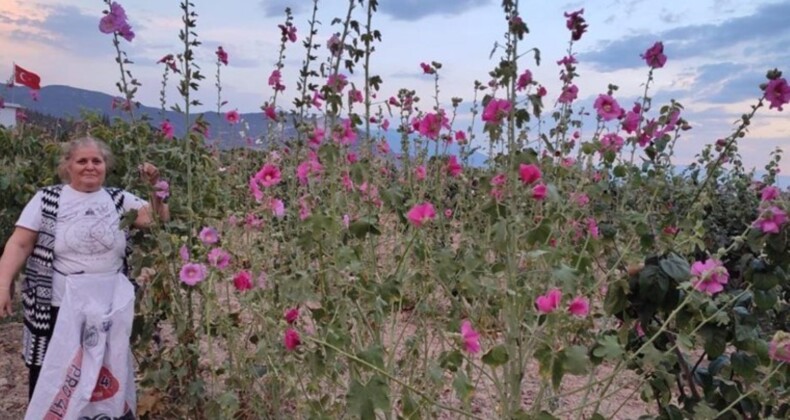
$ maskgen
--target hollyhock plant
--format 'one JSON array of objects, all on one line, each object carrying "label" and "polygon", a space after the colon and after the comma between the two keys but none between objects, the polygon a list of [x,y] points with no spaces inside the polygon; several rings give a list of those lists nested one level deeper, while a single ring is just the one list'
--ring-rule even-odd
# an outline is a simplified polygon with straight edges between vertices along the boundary
[{"label": "hollyhock plant", "polygon": [[556,310],[559,306],[562,298],[562,294],[561,290],[557,288],[553,288],[548,291],[543,295],[536,298],[535,305],[538,311],[543,314],[548,314]]},{"label": "hollyhock plant", "polygon": [[292,351],[296,349],[301,343],[300,336],[298,332],[292,328],[288,328],[285,332],[284,337],[284,344],[287,350]]},{"label": "hollyhock plant", "polygon": [[170,196],[169,183],[165,180],[160,179],[155,183],[153,187],[155,196],[161,200],[166,200]]},{"label": "hollyhock plant", "polygon": [[287,309],[284,313],[284,318],[288,324],[294,324],[297,320],[299,316],[299,308],[297,307]]},{"label": "hollyhock plant", "polygon": [[244,291],[251,290],[253,286],[252,279],[250,272],[246,270],[242,270],[235,274],[233,278],[233,284],[236,290],[240,291]]},{"label": "hollyhock plant", "polygon": [[532,192],[532,198],[539,201],[545,199],[545,198],[547,194],[547,188],[545,184],[538,184],[533,187]]},{"label": "hollyhock plant", "polygon": [[207,270],[204,264],[196,263],[187,263],[182,266],[180,271],[179,276],[181,282],[190,286],[194,286],[204,280],[207,274]]},{"label": "hollyhock plant", "polygon": [[539,167],[533,164],[520,164],[519,169],[519,177],[521,181],[524,185],[529,185],[541,179],[542,174]]},{"label": "hollyhock plant", "polygon": [[601,137],[601,152],[611,151],[617,153],[621,150],[624,144],[624,139],[616,134],[614,133],[607,133]]},{"label": "hollyhock plant", "polygon": [[638,104],[636,104],[632,111],[628,111],[625,116],[622,122],[622,129],[630,134],[635,132],[637,130],[640,118],[640,114],[641,106]]},{"label": "hollyhock plant", "polygon": [[478,332],[474,330],[469,320],[464,320],[461,325],[460,329],[461,333],[464,343],[464,350],[469,353],[473,354],[477,354],[481,349],[479,341],[480,336]]},{"label": "hollyhock plant", "polygon": [[348,83],[346,76],[342,74],[331,74],[327,79],[326,86],[338,94],[342,92]]},{"label": "hollyhock plant", "polygon": [[704,261],[697,261],[692,264],[691,268],[692,284],[696,289],[709,295],[713,295],[722,291],[729,280],[729,274],[721,261],[711,258]]},{"label": "hollyhock plant", "polygon": [[356,131],[352,125],[351,119],[342,119],[340,124],[335,126],[332,132],[332,137],[335,142],[341,145],[350,145],[354,144],[357,139],[357,135]]},{"label": "hollyhock plant", "polygon": [[277,121],[278,118],[277,115],[274,105],[264,105],[262,108],[266,117],[273,121]]},{"label": "hollyhock plant", "polygon": [[285,87],[281,81],[281,73],[279,69],[273,70],[268,79],[268,85],[276,91],[284,91]]},{"label": "hollyhock plant", "polygon": [[420,63],[420,65],[422,69],[424,74],[433,74],[436,72],[434,68],[429,64],[422,62],[424,63]]},{"label": "hollyhock plant", "polygon": [[271,187],[281,182],[281,172],[277,166],[270,164],[264,164],[262,168],[256,173],[254,177],[259,184],[264,187]]},{"label": "hollyhock plant", "polygon": [[130,25],[129,25],[127,16],[123,7],[118,2],[112,2],[110,5],[110,10],[100,21],[99,26],[100,32],[107,34],[116,33],[125,39],[130,42],[134,39],[135,35]]},{"label": "hollyhock plant", "polygon": [[162,136],[166,139],[172,139],[174,136],[174,129],[173,125],[168,121],[170,120],[166,120],[161,123],[160,128],[160,132]]},{"label": "hollyhock plant", "polygon": [[219,237],[218,233],[216,229],[212,227],[207,226],[203,227],[199,234],[199,240],[205,245],[210,245],[215,244],[219,242]]},{"label": "hollyhock plant", "polygon": [[228,65],[228,55],[226,51],[224,50],[222,46],[219,46],[215,52],[218,62],[224,64],[224,65]]},{"label": "hollyhock plant", "polygon": [[425,179],[427,175],[427,173],[426,169],[424,165],[418,165],[414,170],[414,174],[415,178],[419,181],[421,181]]},{"label": "hollyhock plant", "polygon": [[186,263],[191,259],[189,249],[186,245],[182,245],[179,250],[179,256],[183,263]]},{"label": "hollyhock plant", "polygon": [[288,22],[286,25],[281,24],[277,26],[280,28],[283,41],[287,40],[291,42],[297,42],[297,29],[292,23]]},{"label": "hollyhock plant", "polygon": [[449,121],[441,110],[437,113],[426,113],[421,119],[417,120],[418,124],[416,130],[422,135],[430,139],[434,140],[438,139],[441,129],[444,128],[449,129]]},{"label": "hollyhock plant", "polygon": [[559,98],[558,97],[558,102],[564,104],[569,104],[576,100],[578,95],[578,87],[572,84],[571,85],[564,87],[562,92]]},{"label": "hollyhock plant", "polygon": [[526,69],[518,78],[516,87],[517,91],[521,91],[526,89],[531,83],[532,85],[533,78],[532,74],[530,70]]},{"label": "hollyhock plant", "polygon": [[606,94],[600,94],[594,103],[594,107],[597,111],[598,116],[605,121],[610,121],[618,118],[623,114],[623,110],[614,98]]},{"label": "hollyhock plant", "polygon": [[327,47],[333,56],[338,56],[342,53],[343,46],[340,39],[339,34],[336,33],[331,36],[327,42]]},{"label": "hollyhock plant", "polygon": [[581,296],[577,296],[569,303],[568,307],[568,311],[571,315],[582,318],[587,316],[589,313],[589,300],[585,297]]},{"label": "hollyhock plant", "polygon": [[487,123],[498,125],[502,124],[504,118],[508,116],[511,110],[512,106],[511,102],[506,99],[498,99],[492,98],[485,107],[482,116],[482,120]]},{"label": "hollyhock plant", "polygon": [[643,58],[648,66],[654,69],[661,68],[666,64],[667,58],[664,52],[664,48],[663,43],[659,41],[645,51],[645,52],[639,56]]},{"label": "hollyhock plant", "polygon": [[790,103],[790,86],[785,78],[777,78],[779,79],[770,80],[766,86],[764,96],[769,103],[769,109],[775,108],[779,111],[783,110],[782,106]]},{"label": "hollyhock plant", "polygon": [[456,177],[460,175],[463,169],[461,165],[458,161],[456,155],[449,156],[446,168],[447,174],[452,177]]},{"label": "hollyhock plant", "polygon": [[764,233],[778,234],[780,232],[780,228],[788,221],[788,217],[785,211],[776,206],[770,206],[762,211],[759,218],[754,222],[753,226],[758,228]]},{"label": "hollyhock plant", "polygon": [[772,201],[779,197],[780,193],[779,187],[771,186],[767,186],[761,190],[761,201],[766,202]]},{"label": "hollyhock plant", "polygon": [[418,204],[412,207],[407,213],[407,217],[411,224],[416,227],[420,227],[434,219],[436,214],[434,206],[428,202],[423,202],[425,203]]},{"label": "hollyhock plant", "polygon": [[565,12],[564,15],[567,19],[566,24],[567,29],[571,30],[572,34],[572,41],[579,41],[584,33],[585,33],[588,27],[585,20],[581,15],[585,12],[583,8],[579,10],[571,13]]}]

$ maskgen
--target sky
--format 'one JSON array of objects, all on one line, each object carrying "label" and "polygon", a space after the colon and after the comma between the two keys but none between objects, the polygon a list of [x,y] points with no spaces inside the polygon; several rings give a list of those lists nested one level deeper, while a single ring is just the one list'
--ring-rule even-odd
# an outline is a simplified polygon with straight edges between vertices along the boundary
[{"label": "sky", "polygon": [[[643,93],[648,69],[639,56],[656,41],[663,41],[668,64],[656,72],[651,90],[655,110],[673,98],[685,106],[684,116],[694,129],[683,134],[676,147],[677,163],[688,163],[704,146],[732,132],[734,122],[759,99],[766,71],[776,67],[790,75],[790,27],[785,20],[790,14],[790,0],[682,0],[650,1],[644,0],[520,1],[520,15],[531,30],[520,46],[540,49],[542,60],[538,67],[529,54],[520,58],[519,68],[528,68],[549,93],[545,101],[550,109],[560,90],[558,59],[566,55],[570,36],[562,13],[582,9],[590,29],[572,48],[578,60],[579,106],[587,106],[612,83],[620,87],[614,97],[627,108]],[[453,96],[470,103],[476,79],[486,83],[502,52],[490,53],[497,42],[502,45],[506,26],[500,0],[379,0],[379,9],[371,25],[383,34],[371,59],[371,72],[384,79],[378,99],[386,99],[402,88],[415,89],[425,105],[434,103],[434,79],[421,71],[420,62],[440,61],[439,103],[448,109]],[[221,68],[223,111],[257,112],[273,93],[266,82],[277,60],[280,40],[278,25],[284,21],[284,8],[292,7],[299,42],[287,45],[283,80],[287,88],[278,103],[287,107],[296,89],[297,72],[306,53],[300,42],[306,34],[313,3],[307,0],[193,0],[197,16],[197,61],[208,78],[202,82],[199,95],[205,110],[217,110],[215,49],[221,45],[229,54],[229,65]],[[0,70],[2,80],[10,76],[13,62],[41,75],[42,85],[67,85],[117,95],[116,83],[120,78],[111,37],[98,31],[98,22],[106,5],[100,0],[0,0]],[[120,44],[134,63],[129,68],[142,85],[136,99],[147,105],[158,107],[162,80],[162,66],[155,63],[163,56],[183,49],[178,39],[182,13],[176,0],[121,0],[136,36],[133,41]],[[790,146],[790,105],[783,111],[761,109],[740,149],[746,167],[762,168],[774,148]],[[349,0],[325,0],[319,2],[317,35],[319,63],[327,58],[326,40],[341,27],[332,23],[333,18],[346,16]],[[179,102],[171,79],[166,99],[169,105]],[[457,128],[468,126],[472,115],[465,111],[457,118]],[[359,6],[351,12],[361,23],[366,20],[364,8]],[[790,174],[790,156],[779,164],[785,174]],[[361,66],[349,81],[361,83]],[[581,136],[592,135],[594,125],[585,126]]]}]

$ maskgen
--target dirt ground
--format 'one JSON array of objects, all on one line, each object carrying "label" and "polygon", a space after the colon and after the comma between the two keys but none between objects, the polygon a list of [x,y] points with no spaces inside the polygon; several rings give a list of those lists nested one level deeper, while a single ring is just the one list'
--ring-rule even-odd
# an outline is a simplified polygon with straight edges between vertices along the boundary
[{"label": "dirt ground", "polygon": [[23,419],[27,403],[28,372],[21,357],[20,350],[21,346],[22,324],[17,322],[5,322],[0,325],[0,420],[18,420]]}]

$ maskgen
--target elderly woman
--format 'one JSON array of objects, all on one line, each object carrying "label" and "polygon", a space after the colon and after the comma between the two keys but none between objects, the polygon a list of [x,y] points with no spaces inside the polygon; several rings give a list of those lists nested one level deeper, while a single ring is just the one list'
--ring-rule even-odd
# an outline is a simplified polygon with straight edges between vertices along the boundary
[{"label": "elderly woman", "polygon": [[[106,173],[112,162],[111,151],[102,141],[89,137],[83,137],[70,142],[61,157],[58,172],[64,184],[45,187],[38,191],[24,209],[0,259],[0,319],[12,313],[11,284],[26,261],[22,291],[24,311],[24,360],[29,369],[29,392],[32,396],[64,296],[69,275],[82,274],[108,274],[108,278],[127,271],[127,234],[119,227],[123,215],[130,210],[137,210],[134,227],[147,228],[153,223],[155,212],[164,222],[169,219],[168,205],[154,194],[149,203],[122,189],[104,187]],[[153,185],[159,179],[156,166],[146,163],[140,166],[141,176]]]}]

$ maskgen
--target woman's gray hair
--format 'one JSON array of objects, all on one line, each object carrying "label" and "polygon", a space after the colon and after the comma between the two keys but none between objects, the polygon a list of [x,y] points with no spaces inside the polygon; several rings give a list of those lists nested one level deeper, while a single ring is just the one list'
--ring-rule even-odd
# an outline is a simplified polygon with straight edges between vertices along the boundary
[{"label": "woman's gray hair", "polygon": [[58,168],[58,174],[62,182],[66,183],[70,182],[70,177],[67,169],[74,154],[79,149],[85,147],[94,147],[98,149],[104,160],[107,171],[111,168],[114,160],[111,150],[103,141],[89,136],[85,136],[74,139],[63,145],[63,149],[59,159]]}]

